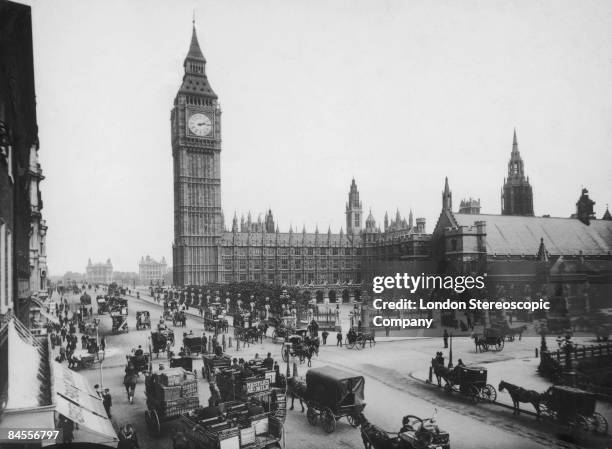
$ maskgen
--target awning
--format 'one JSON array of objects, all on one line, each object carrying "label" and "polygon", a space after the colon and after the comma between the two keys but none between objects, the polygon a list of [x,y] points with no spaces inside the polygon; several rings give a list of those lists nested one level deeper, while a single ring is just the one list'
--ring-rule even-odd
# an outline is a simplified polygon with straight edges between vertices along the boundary
[{"label": "awning", "polygon": [[117,442],[118,438],[111,422],[107,416],[101,400],[83,376],[71,370],[56,362],[52,362],[54,378],[54,401],[56,405],[56,411],[97,435],[102,439],[101,443]]}]

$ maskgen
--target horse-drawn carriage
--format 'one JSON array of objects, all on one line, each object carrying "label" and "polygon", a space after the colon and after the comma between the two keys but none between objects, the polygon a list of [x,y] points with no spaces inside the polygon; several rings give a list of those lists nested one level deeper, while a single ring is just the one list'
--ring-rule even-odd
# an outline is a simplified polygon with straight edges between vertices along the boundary
[{"label": "horse-drawn carriage", "polygon": [[303,337],[299,335],[290,335],[285,343],[284,341],[281,351],[281,355],[284,362],[286,362],[292,357],[297,357],[302,364],[306,358],[310,358],[316,351],[315,344],[306,344]]},{"label": "horse-drawn carriage", "polygon": [[143,353],[138,353],[130,354],[126,355],[127,365],[126,369],[133,371],[137,373],[144,373],[148,372],[150,367],[150,363],[149,354],[145,353],[141,351]]},{"label": "horse-drawn carriage", "polygon": [[275,343],[279,340],[281,341],[285,341],[288,337],[294,334],[294,330],[290,327],[285,326],[281,324],[274,329],[272,337]]},{"label": "horse-drawn carriage", "polygon": [[506,336],[504,329],[497,327],[490,328],[485,328],[482,334],[473,334],[472,337],[474,340],[476,348],[476,352],[480,351],[485,352],[490,350],[497,351],[501,351],[504,347],[504,343]]},{"label": "horse-drawn carriage", "polygon": [[349,423],[356,428],[359,424],[359,418],[365,406],[364,397],[364,378],[330,366],[307,370],[305,383],[300,381],[288,382],[288,392],[292,395],[299,398],[307,403],[307,418],[309,423],[314,426],[319,422],[327,433],[333,432],[339,419],[346,417]]},{"label": "horse-drawn carriage", "polygon": [[172,319],[173,326],[178,326],[185,327],[186,325],[186,315],[184,311],[180,311],[178,310],[174,312]]},{"label": "horse-drawn carriage", "polygon": [[206,350],[203,340],[201,336],[191,335],[185,334],[183,340],[183,346],[184,350],[187,355],[204,353]]},{"label": "horse-drawn carriage", "polygon": [[109,310],[109,306],[106,300],[103,296],[99,296],[96,298],[97,308],[97,314],[100,315],[108,312]]},{"label": "horse-drawn carriage", "polygon": [[163,319],[167,321],[173,321],[175,313],[178,311],[178,304],[176,300],[166,300],[168,301],[164,301],[164,304]]},{"label": "horse-drawn carriage", "polygon": [[174,345],[175,340],[173,331],[169,329],[164,329],[156,332],[151,332],[151,342],[152,352],[159,356],[159,352],[162,352],[166,350],[169,342],[170,342],[170,345]]},{"label": "horse-drawn carriage", "polygon": [[438,386],[441,386],[441,379],[445,380],[444,390],[448,393],[457,392],[466,396],[474,403],[481,401],[495,402],[497,397],[497,393],[494,387],[487,383],[487,372],[486,368],[460,365],[456,366],[452,369],[446,367],[435,359],[432,359],[432,369],[438,381]]},{"label": "horse-drawn carriage", "polygon": [[247,342],[254,343],[258,341],[260,337],[260,333],[259,329],[255,326],[249,327],[234,327],[235,337],[240,340]]},{"label": "horse-drawn carriage", "polygon": [[407,415],[402,418],[402,428],[397,432],[389,432],[369,422],[363,414],[360,417],[360,430],[365,449],[450,449],[450,438],[448,432],[441,430],[438,426],[434,417],[423,419],[414,415]]},{"label": "horse-drawn carriage", "polygon": [[137,330],[144,329],[151,329],[150,311],[137,311],[136,314],[136,328]]},{"label": "horse-drawn carriage", "polygon": [[345,340],[345,347],[349,349],[355,349],[359,350],[365,348],[365,344],[369,342],[369,348],[376,344],[375,337],[375,332],[371,331],[367,332],[361,329],[351,328],[347,333]]},{"label": "horse-drawn carriage", "polygon": [[129,332],[129,327],[127,321],[127,308],[124,314],[122,311],[111,311],[112,327],[112,332],[117,333],[122,331]]}]

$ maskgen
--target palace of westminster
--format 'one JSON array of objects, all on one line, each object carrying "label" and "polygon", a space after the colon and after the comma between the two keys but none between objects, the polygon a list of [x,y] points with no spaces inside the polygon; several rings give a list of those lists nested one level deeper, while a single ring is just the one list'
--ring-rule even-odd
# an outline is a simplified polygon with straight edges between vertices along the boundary
[{"label": "palace of westminster", "polygon": [[[351,180],[346,207],[346,228],[338,233],[291,229],[280,233],[270,209],[263,219],[233,217],[230,229],[226,227],[222,210],[220,165],[221,145],[221,109],[205,72],[206,61],[200,48],[194,26],[190,47],[184,63],[184,75],[171,112],[171,128],[174,180],[173,284],[182,286],[247,281],[292,285],[321,290],[329,301],[347,300],[358,295],[370,276],[384,272],[426,270],[460,273],[480,271],[495,272],[496,261],[529,260],[545,257],[553,260],[561,256],[568,260],[579,256],[612,262],[612,221],[608,209],[602,219],[595,219],[592,202],[585,188],[576,206],[576,213],[569,218],[534,217],[533,194],[519,151],[515,132],[507,175],[501,193],[501,215],[480,214],[480,201],[472,199],[461,201],[458,211],[453,212],[451,191],[447,179],[442,196],[442,211],[433,232],[427,234],[425,218],[414,218],[411,210],[407,220],[397,212],[393,218],[386,216],[381,230],[370,213],[365,217],[356,182]],[[612,270],[608,263],[603,270],[609,274]],[[528,274],[536,271],[527,267]]]}]

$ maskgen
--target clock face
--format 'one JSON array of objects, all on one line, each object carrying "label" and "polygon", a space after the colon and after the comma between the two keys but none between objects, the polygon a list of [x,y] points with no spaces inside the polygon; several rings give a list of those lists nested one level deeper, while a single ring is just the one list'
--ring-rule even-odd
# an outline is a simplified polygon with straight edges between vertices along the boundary
[{"label": "clock face", "polygon": [[212,129],[212,123],[209,117],[202,113],[195,113],[189,117],[188,122],[188,128],[191,132],[197,136],[203,137],[209,135]]}]

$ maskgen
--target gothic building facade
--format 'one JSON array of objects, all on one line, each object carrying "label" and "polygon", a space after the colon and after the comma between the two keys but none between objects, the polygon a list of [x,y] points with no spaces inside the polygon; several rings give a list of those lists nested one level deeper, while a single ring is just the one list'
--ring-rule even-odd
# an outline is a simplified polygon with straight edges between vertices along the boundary
[{"label": "gothic building facade", "polygon": [[[281,233],[271,210],[254,220],[249,211],[247,218],[234,215],[230,229],[226,229],[221,204],[220,156],[221,152],[221,114],[217,96],[211,88],[205,72],[206,60],[200,48],[194,26],[189,50],[184,63],[184,76],[171,113],[172,148],[174,161],[174,219],[173,280],[176,285],[203,285],[207,284],[252,281],[290,285],[313,286],[332,301],[336,300],[336,291],[345,300],[358,295],[363,273],[363,261],[372,263],[379,258],[422,257],[428,250],[428,238],[425,232],[425,220],[417,217],[415,225],[411,211],[408,221],[397,213],[391,224],[386,216],[384,231],[377,227],[371,213],[363,227],[363,210],[356,181],[351,181],[345,210],[346,232],[342,228],[339,233],[300,230],[291,229]],[[346,286],[341,289],[324,287],[332,285]]]},{"label": "gothic building facade", "polygon": [[139,264],[139,282],[143,285],[148,286],[152,284],[165,282],[168,266],[164,256],[159,262],[147,255],[146,257],[141,257]]}]

